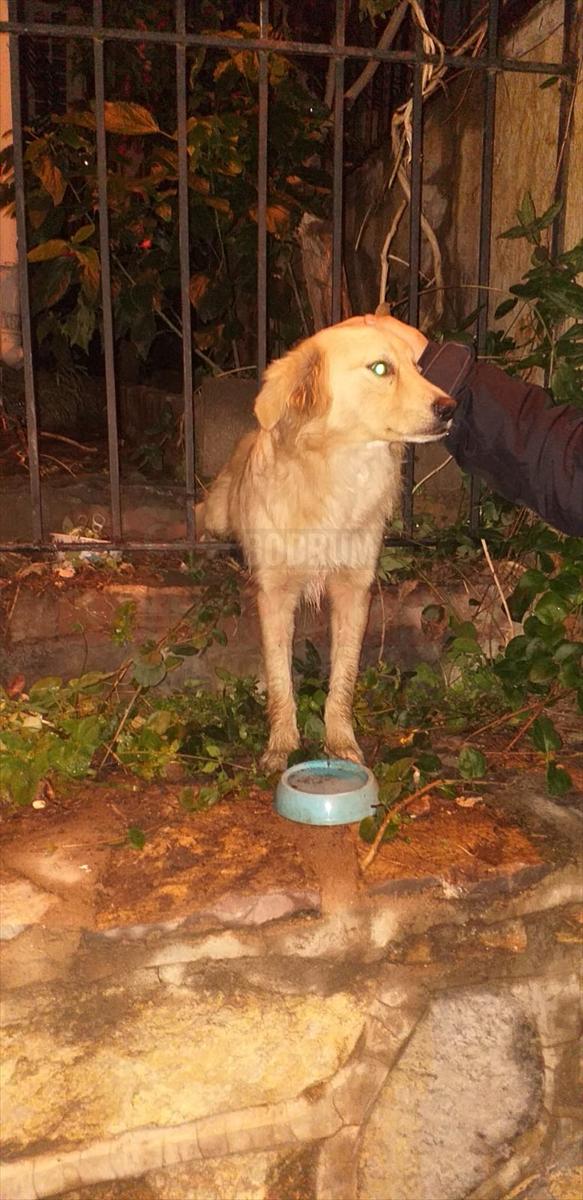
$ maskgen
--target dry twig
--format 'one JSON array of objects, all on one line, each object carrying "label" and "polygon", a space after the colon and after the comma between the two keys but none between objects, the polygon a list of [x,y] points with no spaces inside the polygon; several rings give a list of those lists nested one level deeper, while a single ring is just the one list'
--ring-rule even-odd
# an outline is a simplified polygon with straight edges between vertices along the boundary
[{"label": "dry twig", "polygon": [[491,558],[485,538],[480,539],[486,561],[491,572],[505,613],[509,624],[511,637],[514,637],[514,625],[505,596]]},{"label": "dry twig", "polygon": [[435,780],[425,785],[417,791],[403,798],[391,807],[385,815],[374,840],[369,850],[362,863],[362,871],[366,870],[373,861],[377,854],[381,844],[385,832],[392,818],[410,803],[426,794],[436,788],[445,786],[452,781],[444,780]]}]

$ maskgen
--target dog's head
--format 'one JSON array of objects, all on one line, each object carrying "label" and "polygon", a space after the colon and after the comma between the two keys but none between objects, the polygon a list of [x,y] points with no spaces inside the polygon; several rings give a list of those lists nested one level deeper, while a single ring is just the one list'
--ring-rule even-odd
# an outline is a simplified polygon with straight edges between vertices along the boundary
[{"label": "dog's head", "polygon": [[255,408],[257,419],[264,429],[272,430],[277,426],[298,430],[316,419],[323,421],[327,430],[350,442],[425,442],[437,440],[446,435],[456,402],[422,377],[415,364],[412,352],[402,339],[382,327],[365,324],[363,319],[356,318],[343,324],[324,329],[269,366]]}]

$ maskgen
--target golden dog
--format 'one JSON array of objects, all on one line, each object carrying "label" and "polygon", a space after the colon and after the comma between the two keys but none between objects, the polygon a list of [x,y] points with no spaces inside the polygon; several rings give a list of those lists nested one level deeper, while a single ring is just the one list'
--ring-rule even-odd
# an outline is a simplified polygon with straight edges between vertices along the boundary
[{"label": "golden dog", "polygon": [[240,543],[257,584],[270,722],[269,742],[262,763],[270,772],[285,768],[288,754],[299,745],[291,667],[295,610],[301,597],[317,603],[326,590],[331,607],[331,675],[325,710],[326,750],[331,757],[363,761],[352,727],[352,699],[384,525],[396,506],[400,488],[403,443],[432,441],[444,437],[456,402],[421,377],[411,351],[404,341],[379,325],[366,324],[363,318],[354,318],[310,337],[268,367],[254,408],[260,429],[244,437],[208,492],[202,516],[207,533],[223,538],[234,536]]}]

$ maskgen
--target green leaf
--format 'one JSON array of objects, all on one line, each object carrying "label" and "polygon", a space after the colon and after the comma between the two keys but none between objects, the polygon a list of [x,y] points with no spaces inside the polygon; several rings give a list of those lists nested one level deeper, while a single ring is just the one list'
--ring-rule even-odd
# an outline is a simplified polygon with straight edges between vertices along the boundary
[{"label": "green leaf", "polygon": [[503,317],[513,310],[518,302],[518,297],[512,297],[499,304],[496,309],[494,315],[495,319],[499,319]]},{"label": "green leaf", "polygon": [[129,826],[127,832],[127,841],[132,848],[138,850],[142,850],[146,841],[146,836],[142,829],[136,826]]},{"label": "green leaf", "polygon": [[425,773],[429,773],[439,771],[442,765],[442,761],[439,756],[432,752],[423,752],[415,757],[415,764],[419,770]]},{"label": "green leaf", "polygon": [[147,724],[148,728],[154,731],[162,737],[167,733],[170,728],[176,724],[176,713],[168,709],[161,709],[153,713],[148,719]]},{"label": "green leaf", "polygon": [[66,190],[67,184],[60,169],[49,154],[44,154],[33,162],[32,168],[35,174],[37,175],[46,191],[50,195],[54,205],[58,206],[63,199]]},{"label": "green leaf", "polygon": [[[497,238],[511,240],[527,237],[528,231],[522,224],[511,228],[499,234]],[[512,288],[510,290],[514,291],[516,289]]]},{"label": "green leaf", "polygon": [[306,737],[316,740],[321,740],[325,734],[325,728],[324,723],[321,717],[314,713],[310,713],[305,722],[303,731]]},{"label": "green leaf", "polygon": [[60,677],[43,677],[35,682],[29,690],[29,695],[31,700],[35,700],[46,695],[45,693],[56,692],[63,688],[63,679]]},{"label": "green leaf", "polygon": [[531,225],[536,219],[536,212],[531,193],[527,190],[524,194],[517,213],[518,218],[523,226]]},{"label": "green leaf", "polygon": [[407,552],[392,548],[386,548],[381,551],[378,567],[378,573],[382,579],[387,579],[393,572],[409,568],[413,561],[413,555]]},{"label": "green leaf", "polygon": [[576,689],[581,682],[582,676],[581,666],[578,661],[570,660],[560,665],[558,675],[558,679],[562,687],[570,689]]},{"label": "green leaf", "polygon": [[374,841],[378,831],[378,823],[376,818],[370,816],[365,818],[360,822],[359,829],[359,836],[366,844],[372,844]]},{"label": "green leaf", "polygon": [[87,306],[84,302],[83,296],[81,295],[75,308],[63,324],[63,328],[67,333],[71,345],[78,345],[86,354],[96,327],[96,310]]},{"label": "green leaf", "polygon": [[549,206],[549,207],[536,221],[536,227],[540,230],[550,226],[562,209],[564,200],[560,199]]},{"label": "green leaf", "polygon": [[379,801],[384,808],[388,808],[400,798],[403,790],[403,785],[401,781],[381,781],[379,787]]},{"label": "green leaf", "polygon": [[565,602],[552,591],[547,591],[543,595],[535,607],[534,612],[537,618],[546,625],[553,625],[563,621],[567,615],[569,610]]},{"label": "green leaf", "polygon": [[557,665],[549,655],[545,654],[537,654],[532,661],[528,673],[528,678],[530,682],[537,684],[544,683],[556,677],[559,669]]},{"label": "green leaf", "polygon": [[166,667],[163,656],[159,650],[154,650],[139,655],[134,661],[133,680],[141,686],[147,688],[155,686],[165,678],[166,672]]},{"label": "green leaf", "polygon": [[95,224],[92,222],[86,224],[79,228],[71,237],[71,243],[77,245],[87,240],[95,233]]},{"label": "green leaf", "polygon": [[550,87],[555,85],[559,80],[559,76],[549,76],[544,82],[539,85],[539,90],[544,90]]},{"label": "green leaf", "polygon": [[509,641],[506,647],[505,656],[508,660],[519,660],[524,658],[530,640],[524,635],[518,635]]},{"label": "green leaf", "polygon": [[71,252],[68,243],[62,239],[49,239],[49,240],[29,250],[27,256],[29,262],[38,262],[47,261],[65,255],[69,256]]},{"label": "green leaf", "polygon": [[548,763],[546,773],[546,781],[548,793],[553,796],[562,796],[568,793],[573,787],[573,782],[571,777],[567,771],[553,761]]},{"label": "green leaf", "polygon": [[65,295],[72,281],[75,262],[74,258],[68,257],[58,257],[51,261],[39,263],[36,269],[33,290],[32,310],[35,314],[56,305],[61,298]]},{"label": "green leaf", "polygon": [[112,674],[108,672],[95,671],[88,672],[79,677],[69,680],[68,686],[73,693],[84,691],[85,692],[96,692],[102,683],[112,678]]},{"label": "green leaf", "polygon": [[536,748],[546,753],[562,748],[562,739],[551,719],[547,716],[543,714],[534,721],[529,731],[529,736]]},{"label": "green leaf", "polygon": [[400,781],[405,779],[414,765],[415,760],[409,753],[409,756],[399,758],[387,765],[383,772],[383,781]]},{"label": "green leaf", "polygon": [[389,821],[383,833],[381,840],[381,844],[392,841],[395,839],[402,825],[402,819],[399,814],[395,814],[394,818]]},{"label": "green leaf", "polygon": [[485,775],[487,766],[486,759],[482,752],[475,748],[470,746],[465,746],[460,752],[458,759],[458,769],[463,777],[469,779],[476,779],[481,778]]},{"label": "green leaf", "polygon": [[536,596],[548,586],[548,580],[543,572],[535,569],[528,569],[521,577],[513,592],[508,599],[509,610],[514,621],[521,621],[526,611]]},{"label": "green leaf", "polygon": [[125,135],[142,135],[159,133],[161,129],[150,111],[142,106],[134,103],[117,101],[113,102],[106,101],[104,105],[105,115],[105,127],[107,132]]},{"label": "green leaf", "polygon": [[467,637],[456,637],[449,643],[447,648],[448,652],[452,657],[461,656],[482,657],[482,651],[478,642],[475,638]]},{"label": "green leaf", "polygon": [[75,249],[75,254],[80,266],[82,287],[85,294],[90,301],[95,301],[98,295],[100,282],[101,270],[100,258],[96,249],[89,247],[85,247],[82,249]]}]

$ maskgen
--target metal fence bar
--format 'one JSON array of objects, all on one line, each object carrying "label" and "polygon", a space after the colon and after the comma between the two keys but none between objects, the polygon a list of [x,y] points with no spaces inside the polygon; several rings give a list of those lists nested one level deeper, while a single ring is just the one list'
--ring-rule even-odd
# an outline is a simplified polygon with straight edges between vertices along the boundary
[{"label": "metal fence bar", "polygon": [[[254,38],[235,38],[225,35],[188,33],[179,39],[174,32],[139,30],[103,26],[99,32],[103,40],[168,44],[175,47],[177,40],[185,46],[257,51],[264,50],[282,54],[295,54],[313,57],[348,58],[410,64],[421,61],[417,52],[350,45],[339,46],[323,43]],[[488,55],[479,58],[445,53],[443,57],[433,54],[423,54],[422,61],[438,65],[443,62],[446,66],[492,69],[521,73],[564,75],[572,74],[572,67],[559,63],[501,58]],[[0,23],[0,32],[53,37],[78,38],[93,38],[92,25],[49,24],[45,22],[10,21]]]},{"label": "metal fence bar", "polygon": [[94,28],[93,46],[94,50],[96,141],[97,173],[99,213],[99,241],[100,245],[104,351],[107,411],[108,449],[110,481],[112,531],[114,539],[120,539],[122,531],[118,426],[117,413],[113,321],[111,297],[111,280],[107,173],[107,154],[105,120],[104,43],[101,34],[103,23],[103,0],[93,0]]},{"label": "metal fence bar", "polygon": [[[488,324],[490,260],[491,252],[493,171],[496,97],[496,70],[488,69],[484,83],[484,135],[482,159],[480,223],[478,272],[478,310],[476,334],[477,354],[484,355]],[[498,36],[499,0],[490,0],[488,15],[488,56],[493,59],[496,55]],[[470,483],[470,529],[475,532],[479,523],[480,480],[472,475]]]},{"label": "metal fence bar", "polygon": [[[575,79],[565,76],[560,81],[560,94],[557,136],[557,164],[554,191],[554,198],[558,199],[562,196],[569,163],[569,124],[571,117],[571,108],[575,85]],[[571,0],[564,0],[563,11],[563,64],[569,68],[578,65],[571,63],[571,41],[573,28],[574,6]],[[565,204],[553,223],[551,230],[551,254],[554,258],[563,248],[565,221]]]},{"label": "metal fence bar", "polygon": [[[414,67],[412,98],[412,127],[410,153],[411,158],[410,173],[409,238],[409,279],[408,320],[411,325],[417,326],[419,317],[419,286],[421,214],[423,171],[423,66],[418,64]],[[415,469],[415,446],[409,445],[406,450],[404,466],[404,482],[403,519],[405,533],[410,537],[413,527],[413,492]],[[416,52],[420,55],[423,47],[421,30],[416,26]],[[420,6],[423,11],[422,0]]]},{"label": "metal fence bar", "polygon": [[[176,47],[177,152],[178,156],[178,200],[179,246],[182,334],[182,352],[184,415],[186,516],[187,538],[192,545],[196,542],[195,511],[195,467],[196,433],[194,419],[190,285],[190,254],[188,178],[187,118],[186,65],[186,46],[177,40]],[[182,37],[186,31],[186,15],[185,0],[177,0],[176,15],[176,34]]]},{"label": "metal fence bar", "polygon": [[[566,173],[567,144],[565,140],[570,110],[569,82],[574,80],[576,65],[568,56],[573,5],[565,0],[563,62],[553,64],[498,57],[498,20],[501,0],[489,0],[486,54],[476,58],[446,54],[443,58],[425,53],[420,29],[416,29],[414,50],[382,49],[345,44],[347,0],[336,0],[334,39],[330,44],[277,40],[269,36],[269,0],[259,0],[259,37],[234,38],[217,33],[194,34],[187,31],[187,0],[177,0],[175,31],[119,29],[103,25],[103,0],[92,0],[93,24],[76,25],[18,20],[17,1],[9,0],[9,22],[0,22],[0,32],[10,33],[17,219],[30,477],[32,542],[8,547],[26,552],[38,551],[43,539],[42,502],[26,248],[26,210],[19,50],[21,36],[93,40],[95,78],[97,173],[99,209],[99,240],[102,270],[103,328],[112,519],[112,540],[92,543],[95,549],[118,548],[129,551],[188,550],[196,543],[194,512],[196,469],[191,327],[187,129],[187,52],[190,47],[257,51],[259,66],[257,208],[257,362],[260,376],[267,360],[268,243],[267,238],[269,90],[269,57],[270,53],[330,58],[335,81],[333,161],[332,322],[342,315],[344,80],[346,62],[361,60],[398,64],[401,72],[413,68],[409,257],[410,263],[409,322],[418,324],[419,309],[423,118],[422,75],[425,63],[438,63],[485,72],[478,286],[479,312],[477,322],[477,353],[484,353],[487,328],[487,305],[492,225],[492,194],[497,72],[504,71],[557,76],[562,80],[559,116],[556,194],[560,196]],[[183,342],[182,348],[185,426],[186,539],[174,542],[135,542],[123,540],[109,242],[107,147],[105,123],[104,42],[151,43],[173,47],[176,57],[179,253]],[[414,448],[406,456],[404,519],[405,534],[413,533]],[[479,490],[472,479],[470,518],[472,529],[477,527]],[[560,245],[559,221],[551,234],[555,251]]]},{"label": "metal fence bar", "polygon": [[[259,50],[259,68],[258,91],[259,100],[258,121],[257,218],[257,376],[261,380],[267,362],[267,205],[268,159],[269,65],[267,52]],[[259,0],[259,25],[261,37],[266,37],[268,28],[269,16],[268,0]]]},{"label": "metal fence bar", "polygon": [[[335,323],[341,319],[342,313],[343,236],[343,175],[344,109],[344,59],[336,57],[334,63],[334,135],[333,158],[333,210],[331,322]],[[346,20],[346,0],[336,0],[335,34],[334,45],[339,49],[344,45]]]},{"label": "metal fence bar", "polygon": [[[19,39],[12,35],[9,39],[11,82],[11,99],[13,130],[13,143],[19,280],[21,304],[21,320],[24,360],[24,374],[31,511],[32,538],[40,544],[43,539],[42,497],[41,488],[38,432],[33,361],[32,338],[27,251],[26,197],[24,175],[23,140]],[[10,0],[9,13],[16,12],[16,0]]]}]

